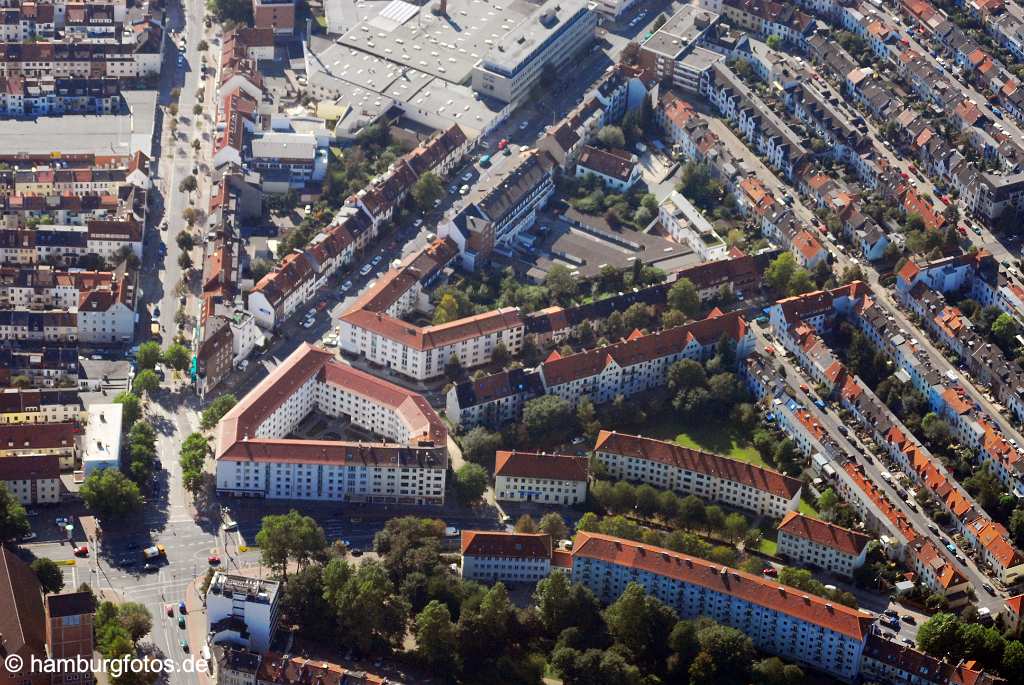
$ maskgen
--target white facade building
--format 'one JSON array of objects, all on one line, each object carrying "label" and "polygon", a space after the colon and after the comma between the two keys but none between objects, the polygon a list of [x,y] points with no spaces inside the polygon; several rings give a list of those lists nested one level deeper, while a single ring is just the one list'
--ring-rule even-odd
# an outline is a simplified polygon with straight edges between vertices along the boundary
[{"label": "white facade building", "polygon": [[260,579],[218,572],[214,575],[206,594],[206,607],[208,642],[212,644],[221,644],[225,643],[247,648],[255,652],[266,652],[269,648],[279,622],[279,596],[280,584],[276,581]]},{"label": "white facade building", "polygon": [[495,472],[495,497],[498,501],[529,502],[544,504],[573,505],[586,501],[588,472],[588,458],[583,456],[500,451],[496,453]]},{"label": "white facade building", "polygon": [[120,460],[123,414],[123,405],[119,403],[93,404],[89,406],[82,448],[82,465],[86,478],[99,468],[119,468]]},{"label": "white facade building", "polygon": [[874,616],[741,571],[669,550],[601,534],[577,532],[572,553],[572,581],[584,583],[602,602],[610,603],[618,599],[630,583],[638,583],[649,593],[672,608],[685,620],[705,615],[721,624],[738,629],[750,637],[758,650],[826,673],[845,682],[856,681],[866,639],[873,629]]},{"label": "white facade building", "polygon": [[593,451],[613,478],[646,483],[658,488],[673,490],[683,495],[693,494],[707,501],[719,502],[751,511],[764,516],[780,518],[799,507],[802,485],[800,481],[773,470],[748,464],[719,455],[693,450],[673,443],[601,430]]},{"label": "white facade building", "polygon": [[551,537],[546,534],[527,534],[486,531],[461,531],[462,578],[487,582],[536,582],[548,576],[551,570],[552,548]]},{"label": "white facade building", "polygon": [[[334,354],[307,344],[300,347],[233,408],[219,423],[216,450],[216,485],[218,493],[250,497],[415,504],[443,504],[447,455],[445,426],[423,397],[334,360]],[[313,410],[350,423],[362,431],[383,438],[371,442],[285,439]]]},{"label": "white facade building", "polygon": [[869,536],[859,532],[840,527],[822,520],[791,511],[785,515],[778,527],[778,554],[804,565],[810,564],[836,574],[848,577],[852,576],[853,571],[865,563]]}]

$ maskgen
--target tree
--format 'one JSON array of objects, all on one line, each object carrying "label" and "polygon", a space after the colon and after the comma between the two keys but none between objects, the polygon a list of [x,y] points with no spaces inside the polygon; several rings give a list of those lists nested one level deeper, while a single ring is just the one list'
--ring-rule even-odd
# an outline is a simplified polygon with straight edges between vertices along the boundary
[{"label": "tree", "polygon": [[625,136],[621,127],[608,125],[603,127],[598,131],[597,138],[600,143],[606,147],[617,148],[623,148],[625,145]]},{"label": "tree", "polygon": [[593,402],[585,395],[580,398],[577,404],[576,419],[581,431],[588,440],[592,441],[596,440],[601,427]]},{"label": "tree", "polygon": [[41,557],[33,560],[30,566],[32,570],[36,575],[40,583],[45,594],[60,592],[63,588],[65,583],[62,569],[56,563],[50,559]]},{"label": "tree", "polygon": [[792,273],[789,280],[787,290],[790,295],[797,295],[814,290],[815,286],[810,273],[805,269],[801,268],[797,268]]},{"label": "tree", "polygon": [[504,343],[499,342],[494,347],[491,354],[491,363],[503,368],[507,366],[511,359],[511,355]]},{"label": "tree", "polygon": [[1015,342],[1015,338],[1020,331],[1013,317],[1005,313],[1001,313],[992,324],[991,328],[991,332],[996,340],[1004,350],[1011,349]]},{"label": "tree", "polygon": [[487,489],[489,482],[489,477],[487,471],[477,463],[465,463],[455,472],[455,490],[458,498],[464,504],[470,504],[478,501]]},{"label": "tree", "polygon": [[433,208],[434,203],[439,199],[444,196],[444,190],[442,182],[435,173],[428,171],[419,176],[414,185],[411,191],[413,199],[420,210],[426,212]]},{"label": "tree", "polygon": [[160,360],[162,354],[158,343],[152,341],[148,341],[141,344],[136,354],[136,361],[137,365],[140,370],[153,369]]},{"label": "tree", "polygon": [[961,640],[961,625],[955,615],[947,613],[939,613],[932,616],[919,627],[917,634],[917,646],[926,653],[941,658],[948,654],[954,654],[959,652]]},{"label": "tree", "polygon": [[1017,682],[1024,682],[1024,645],[1021,641],[1015,640],[1009,640],[1006,643],[999,671],[1008,683]]},{"label": "tree", "polygon": [[153,370],[147,369],[140,372],[135,378],[132,385],[132,390],[135,395],[150,395],[160,388],[160,379]]},{"label": "tree", "polygon": [[803,681],[805,675],[800,668],[793,664],[786,664],[776,656],[757,661],[753,664],[752,673],[755,685],[797,685]]},{"label": "tree", "polygon": [[727,515],[724,522],[724,531],[728,539],[733,542],[737,542],[743,538],[748,528],[748,523],[745,516],[739,513],[735,512]]},{"label": "tree", "polygon": [[714,625],[698,630],[697,637],[701,649],[700,653],[709,656],[714,669],[714,674],[716,682],[747,682],[755,653],[752,640],[742,632],[730,627],[719,625]]},{"label": "tree", "polygon": [[140,416],[141,412],[140,402],[138,396],[130,392],[124,391],[115,396],[114,403],[122,404],[122,411],[123,427],[130,428]]},{"label": "tree", "polygon": [[576,291],[576,283],[569,269],[564,264],[554,264],[545,276],[544,284],[551,296],[560,303],[564,305],[570,304],[573,297]]},{"label": "tree", "polygon": [[530,534],[539,532],[538,526],[534,519],[528,514],[522,514],[516,522],[514,528],[516,533]]},{"label": "tree", "polygon": [[1024,547],[1024,508],[1017,507],[1010,515],[1007,527],[1015,543],[1019,547]]},{"label": "tree", "polygon": [[172,343],[163,353],[162,357],[165,364],[179,371],[184,371],[188,369],[191,362],[191,352],[180,343]]},{"label": "tree", "polygon": [[777,35],[771,35],[767,38],[766,42],[769,48],[774,49],[772,50],[778,49],[782,42],[782,39]]},{"label": "tree", "polygon": [[200,40],[197,46],[197,50],[201,52],[207,51],[209,47],[206,40]]},{"label": "tree", "polygon": [[194,240],[192,234],[186,231],[180,231],[176,237],[176,243],[181,250],[188,251],[192,250],[194,246]]},{"label": "tree", "polygon": [[[197,104],[193,106],[193,115],[198,116],[202,115],[204,109],[202,105],[197,103]],[[193,142],[198,142],[197,140]]]},{"label": "tree", "polygon": [[656,19],[651,29],[652,32],[656,31],[662,27],[667,21],[665,14],[661,13]]},{"label": "tree", "polygon": [[189,175],[180,182],[179,187],[179,192],[186,193],[191,193],[197,190],[198,186],[197,180],[194,175]]},{"label": "tree", "polygon": [[672,364],[669,368],[667,378],[667,385],[670,391],[676,393],[706,386],[707,380],[705,370],[699,362],[689,359],[684,359]]},{"label": "tree", "polygon": [[182,212],[182,217],[183,219],[189,227],[193,227],[199,220],[200,214],[198,210],[192,207],[185,207]]},{"label": "tree", "polygon": [[228,393],[218,397],[203,411],[201,419],[201,428],[205,430],[209,430],[218,424],[222,417],[237,404],[237,398],[232,394]]},{"label": "tree", "polygon": [[127,631],[133,642],[137,642],[152,630],[152,618],[149,612],[143,604],[135,602],[126,602],[118,605],[117,616],[118,623]]},{"label": "tree", "polygon": [[464,457],[468,461],[479,464],[487,463],[493,461],[496,451],[502,448],[502,437],[500,433],[491,431],[483,427],[479,426],[472,429],[458,440]]},{"label": "tree", "polygon": [[138,486],[115,468],[103,468],[95,471],[86,477],[80,489],[80,494],[87,507],[101,518],[122,517],[139,510],[142,505],[142,498]]},{"label": "tree", "polygon": [[456,381],[463,375],[463,367],[461,361],[457,355],[454,352],[450,357],[444,368],[445,373],[449,380]]},{"label": "tree", "polygon": [[416,654],[427,664],[435,669],[442,669],[442,674],[453,666],[458,650],[457,630],[447,606],[436,600],[431,600],[416,617],[413,631],[416,638]]},{"label": "tree", "polygon": [[376,562],[365,562],[354,571],[335,573],[331,567],[344,562],[334,558],[328,565],[324,574],[325,596],[338,618],[340,640],[353,645],[360,653],[366,654],[387,649],[400,642],[405,633],[407,619],[410,609],[408,601],[397,592],[393,583],[382,565]]},{"label": "tree", "polygon": [[567,538],[569,533],[568,529],[562,516],[556,512],[549,512],[542,517],[538,525],[540,531],[551,536],[553,540],[559,540]]},{"label": "tree", "polygon": [[203,476],[206,458],[209,452],[209,445],[206,437],[199,433],[192,433],[183,441],[179,456],[179,461],[182,473],[183,485],[191,494],[196,495],[201,491],[203,484]]},{"label": "tree", "polygon": [[459,305],[454,294],[450,292],[445,292],[438,301],[433,314],[433,323],[436,325],[444,324],[459,319],[461,316]]},{"label": "tree", "polygon": [[545,395],[526,402],[524,407],[522,423],[531,439],[535,442],[561,442],[574,428],[574,412],[570,404],[560,397],[553,395]]},{"label": "tree", "polygon": [[191,269],[193,265],[192,258],[188,252],[180,252],[177,262],[179,266],[183,271],[187,271]]},{"label": "tree", "polygon": [[639,584],[631,582],[621,596],[605,610],[604,615],[609,632],[616,641],[626,646],[636,659],[637,664],[649,672],[660,672],[670,652],[668,645],[668,636],[678,620],[675,612],[656,598],[647,594]]},{"label": "tree", "polygon": [[774,259],[765,270],[764,275],[764,279],[773,290],[781,293],[785,293],[789,292],[790,288],[791,279],[797,267],[793,254],[788,252],[784,252]]},{"label": "tree", "polygon": [[287,565],[290,560],[295,560],[301,569],[312,558],[322,552],[326,546],[324,532],[311,517],[301,515],[294,509],[283,515],[270,515],[263,517],[261,528],[256,537],[257,544],[261,551],[263,563],[279,572],[282,576],[287,577]]},{"label": "tree", "polygon": [[700,301],[699,294],[696,287],[690,279],[684,277],[679,279],[671,286],[667,295],[667,302],[669,307],[684,314],[688,317],[692,318],[698,313],[700,306]]}]

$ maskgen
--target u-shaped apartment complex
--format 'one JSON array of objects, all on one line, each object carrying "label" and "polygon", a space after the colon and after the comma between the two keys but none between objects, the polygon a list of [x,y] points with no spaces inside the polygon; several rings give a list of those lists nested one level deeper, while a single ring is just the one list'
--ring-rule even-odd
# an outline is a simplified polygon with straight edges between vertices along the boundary
[{"label": "u-shaped apartment complex", "polygon": [[[237,496],[355,502],[443,505],[447,459],[447,429],[424,397],[352,367],[322,348],[304,343],[228,412],[219,423],[215,451],[217,493]],[[289,437],[313,410],[348,423],[371,437],[367,441],[311,440]]]}]

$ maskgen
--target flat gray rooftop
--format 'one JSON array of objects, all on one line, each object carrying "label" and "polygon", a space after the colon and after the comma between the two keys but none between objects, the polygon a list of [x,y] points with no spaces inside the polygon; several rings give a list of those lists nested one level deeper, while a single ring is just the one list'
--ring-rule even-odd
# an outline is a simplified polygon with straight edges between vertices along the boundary
[{"label": "flat gray rooftop", "polygon": [[69,154],[88,153],[125,155],[140,151],[151,157],[158,91],[124,91],[123,95],[130,109],[130,114],[108,115],[71,115],[44,117],[28,120],[3,120],[0,124],[0,150],[7,154],[25,153],[32,154],[43,154],[58,152]]},{"label": "flat gray rooftop", "polygon": [[685,5],[677,12],[649,39],[644,44],[645,48],[674,58],[682,50],[696,41],[705,30],[718,19],[719,15],[715,12],[697,7],[693,5]]},{"label": "flat gray rooftop", "polygon": [[[453,83],[460,83],[468,79],[473,65],[481,59],[538,6],[525,0],[449,0],[447,16],[439,17],[431,13],[432,1],[420,6],[397,0],[387,3],[356,3],[361,19],[336,42],[343,45],[407,68],[418,70]],[[359,64],[353,56],[348,55],[353,67]],[[330,61],[344,60],[332,54]],[[555,0],[548,0],[553,8]]]}]

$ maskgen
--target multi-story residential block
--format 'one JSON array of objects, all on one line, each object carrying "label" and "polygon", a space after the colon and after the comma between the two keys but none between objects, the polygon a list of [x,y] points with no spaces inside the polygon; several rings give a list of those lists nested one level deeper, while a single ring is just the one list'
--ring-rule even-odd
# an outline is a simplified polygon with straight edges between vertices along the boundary
[{"label": "multi-story residential block", "polygon": [[802,486],[800,481],[770,469],[745,463],[720,455],[690,449],[674,443],[602,430],[594,446],[594,455],[604,466],[612,478],[644,483],[686,495],[695,495],[705,500],[719,502],[751,511],[764,516],[781,518],[799,507]]},{"label": "multi-story residential block", "polygon": [[60,672],[54,674],[51,681],[52,685],[67,685],[71,683],[92,683],[95,679],[93,672],[87,668],[83,670],[68,666],[80,658],[87,664],[92,659],[94,650],[93,621],[96,609],[96,600],[91,592],[76,592],[64,594],[49,594],[45,598],[46,638],[47,653],[59,666]]},{"label": "multi-story residential block", "polygon": [[673,86],[689,93],[705,93],[708,75],[707,69],[723,56],[698,46],[707,43],[707,39],[718,31],[720,15],[714,11],[693,5],[684,5],[673,15],[649,38],[644,40],[638,53],[638,63],[653,74],[661,82],[671,81]]},{"label": "multi-story residential block", "polygon": [[587,0],[564,0],[555,6],[549,3],[539,5],[495,45],[474,65],[471,75],[471,87],[479,93],[507,102],[518,103],[531,92],[546,68],[559,68],[593,41],[598,18]]},{"label": "multi-story residential block", "polygon": [[210,676],[220,685],[256,685],[258,672],[262,662],[262,655],[255,652],[225,644],[211,646]]},{"label": "multi-story residential block", "polygon": [[546,151],[530,151],[517,163],[490,175],[488,182],[477,184],[463,202],[448,210],[438,228],[439,235],[450,239],[458,248],[463,268],[472,271],[487,261],[493,251],[508,253],[513,242],[520,233],[530,228],[536,220],[537,211],[545,206],[555,189],[554,180],[555,160]]},{"label": "multi-story residential block", "polygon": [[124,408],[121,403],[91,403],[88,408],[82,454],[82,470],[87,477],[96,470],[103,468],[119,469],[123,428]]},{"label": "multi-story residential block", "polygon": [[407,257],[401,264],[381,277],[373,288],[365,292],[341,318],[340,347],[347,352],[364,355],[366,359],[418,380],[443,375],[446,364],[455,356],[466,369],[488,363],[499,346],[514,355],[521,349],[524,338],[524,324],[517,308],[503,308],[441,324],[426,326],[414,325],[400,319],[428,306],[426,290],[441,277],[444,270],[457,256],[455,244],[447,239],[440,239]]},{"label": "multi-story residential block", "polygon": [[497,451],[495,458],[495,498],[500,501],[529,502],[544,504],[573,505],[585,502],[589,470],[587,457],[581,456],[511,451]]},{"label": "multi-story residential block", "polygon": [[252,0],[254,27],[258,29],[272,29],[275,35],[290,35],[294,32],[296,11],[295,0]]},{"label": "multi-story residential block", "polygon": [[300,189],[323,180],[327,170],[329,149],[324,145],[320,145],[313,133],[284,132],[270,131],[253,138],[250,144],[249,162],[252,168],[260,173],[262,178],[262,186],[265,192],[286,192],[290,189]]},{"label": "multi-story residential block", "polygon": [[[304,343],[226,414],[218,426],[215,452],[217,492],[236,496],[336,501],[442,505],[447,464],[447,432],[442,421],[423,397],[339,362],[325,350]],[[285,438],[314,409],[328,416],[346,417],[354,427],[382,439],[371,441],[303,440]]]},{"label": "multi-story residential block", "polygon": [[915,649],[884,638],[877,634],[870,634],[867,638],[861,661],[861,675],[864,680],[889,685],[964,685],[968,683],[975,685],[1002,685],[1006,682],[1003,678],[979,669],[975,661],[964,661],[954,664],[926,654]]},{"label": "multi-story residential block", "polygon": [[572,552],[572,581],[584,583],[603,602],[610,603],[618,599],[630,583],[638,583],[650,594],[669,605],[683,618],[706,616],[722,624],[736,628],[748,635],[759,650],[828,674],[845,682],[854,682],[857,678],[865,642],[873,630],[874,616],[774,582],[762,577],[669,550],[601,534],[578,532]]},{"label": "multi-story residential block", "polygon": [[460,429],[469,429],[476,425],[493,425],[508,420],[519,420],[524,403],[540,394],[555,394],[575,406],[584,395],[597,404],[613,401],[617,395],[630,396],[664,385],[668,369],[675,362],[684,359],[703,361],[713,355],[718,342],[725,336],[736,344],[737,357],[742,359],[753,349],[753,337],[744,319],[737,313],[723,314],[716,309],[708,319],[646,335],[635,333],[626,340],[564,357],[554,352],[532,372],[479,379],[471,384],[458,384],[449,391],[446,401],[446,415]]},{"label": "multi-story residential block", "polygon": [[[107,260],[114,259],[121,249],[126,248],[141,259],[142,249],[142,223],[133,218],[124,220],[89,220],[83,225],[39,225],[34,230],[25,228],[0,228],[0,261],[11,264],[58,263],[75,267],[79,258],[87,254],[95,254]],[[40,214],[46,209],[40,206]]]},{"label": "multi-story residential block", "polygon": [[717,261],[727,259],[729,252],[727,242],[720,237],[704,214],[679,192],[673,190],[658,206],[658,217],[661,224],[677,242],[685,243],[704,261]]},{"label": "multi-story residential block", "polygon": [[36,424],[73,422],[80,421],[82,417],[82,404],[77,391],[60,389],[47,389],[35,388],[31,389],[5,388],[0,391],[0,424]]},{"label": "multi-story residential block", "polygon": [[550,535],[538,533],[532,534],[463,530],[461,534],[461,551],[462,557],[461,574],[464,579],[488,582],[528,583],[538,581],[550,575],[552,556],[552,541]]},{"label": "multi-story residential block", "polygon": [[0,460],[12,457],[31,457],[45,455],[58,457],[60,469],[69,470],[74,467],[78,454],[76,435],[80,432],[76,424],[68,423],[46,424],[44,429],[37,424],[4,424],[0,425]]},{"label": "multi-story residential block", "polygon": [[0,456],[0,480],[11,494],[23,505],[56,504],[61,501],[62,489],[60,478],[60,458],[56,453],[38,453],[24,456]]},{"label": "multi-story residential block", "polygon": [[865,563],[867,552],[867,545],[871,538],[863,533],[845,528],[792,510],[784,516],[778,527],[778,553],[801,564],[810,564],[835,574],[850,577],[854,571]]},{"label": "multi-story residential block", "polygon": [[576,172],[576,178],[584,178],[590,174],[594,175],[609,191],[626,192],[641,179],[641,171],[637,156],[622,150],[605,150],[584,145],[577,163]]},{"label": "multi-story residential block", "polygon": [[269,649],[280,620],[280,582],[231,574],[219,571],[214,574],[207,590],[205,599],[208,640],[211,644],[228,643],[257,652],[264,652]]}]

